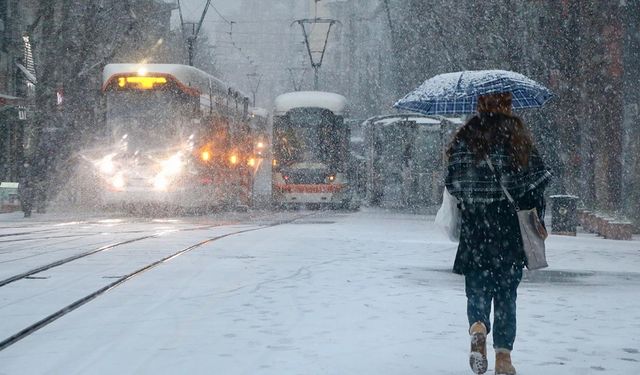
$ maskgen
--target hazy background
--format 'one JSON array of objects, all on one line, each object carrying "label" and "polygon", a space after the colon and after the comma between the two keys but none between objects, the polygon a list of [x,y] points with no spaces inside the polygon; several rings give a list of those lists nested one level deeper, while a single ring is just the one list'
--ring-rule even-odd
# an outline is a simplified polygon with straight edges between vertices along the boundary
[{"label": "hazy background", "polygon": [[[213,51],[214,63],[218,74],[230,84],[237,87],[251,97],[255,94],[256,106],[270,108],[275,97],[284,92],[299,89],[313,89],[313,75],[301,28],[298,24],[291,24],[297,19],[320,17],[328,18],[332,16],[327,5],[338,1],[323,0],[318,2],[311,0],[213,0],[205,18],[201,34],[209,39],[207,44]],[[198,22],[207,0],[181,0],[184,22]],[[337,69],[329,60],[330,51],[336,48],[334,44],[342,31],[339,27],[334,27],[331,31],[321,75]],[[327,26],[319,26],[311,31],[312,50],[321,51]],[[174,14],[172,22],[175,28],[179,26],[179,18]],[[324,82],[322,89],[331,90],[333,85]]]}]

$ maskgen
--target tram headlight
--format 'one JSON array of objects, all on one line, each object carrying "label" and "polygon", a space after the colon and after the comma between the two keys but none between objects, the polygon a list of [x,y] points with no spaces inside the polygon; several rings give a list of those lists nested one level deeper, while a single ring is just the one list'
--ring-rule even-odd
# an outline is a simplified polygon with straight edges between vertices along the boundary
[{"label": "tram headlight", "polygon": [[101,173],[108,175],[112,175],[115,171],[115,166],[113,161],[113,157],[117,154],[109,154],[104,157],[96,162],[95,164]]},{"label": "tram headlight", "polygon": [[117,174],[110,180],[111,184],[115,189],[120,190],[124,189],[126,183],[123,175],[121,174]]},{"label": "tram headlight", "polygon": [[255,151],[258,156],[262,156],[265,148],[265,146],[264,142],[260,141],[256,143],[255,147]]},{"label": "tram headlight", "polygon": [[107,174],[111,174],[114,172],[115,168],[115,167],[112,161],[111,160],[107,160],[101,163],[100,162],[99,168],[102,173]]},{"label": "tram headlight", "polygon": [[164,175],[160,174],[155,177],[153,181],[154,189],[160,191],[165,191],[168,189],[169,185],[169,181]]},{"label": "tram headlight", "polygon": [[165,160],[160,163],[161,167],[161,171],[159,175],[166,176],[164,177],[179,175],[177,174],[181,173],[184,166],[184,161],[182,157],[182,153],[178,152],[169,158]]}]

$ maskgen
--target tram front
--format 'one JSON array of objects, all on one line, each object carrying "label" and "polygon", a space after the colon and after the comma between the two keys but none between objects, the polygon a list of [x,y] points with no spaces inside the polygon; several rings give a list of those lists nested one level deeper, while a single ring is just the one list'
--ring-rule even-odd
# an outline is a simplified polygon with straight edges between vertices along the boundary
[{"label": "tram front", "polygon": [[276,204],[316,204],[334,207],[348,206],[351,198],[349,181],[346,173],[348,164],[350,131],[343,121],[347,102],[343,96],[334,93],[320,92],[295,92],[281,95],[275,101],[273,132],[273,199]]}]

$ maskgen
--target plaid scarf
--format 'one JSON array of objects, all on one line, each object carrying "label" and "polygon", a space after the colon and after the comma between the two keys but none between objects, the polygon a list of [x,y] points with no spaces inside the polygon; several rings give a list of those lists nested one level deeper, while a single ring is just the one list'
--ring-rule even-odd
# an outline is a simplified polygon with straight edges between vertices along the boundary
[{"label": "plaid scarf", "polygon": [[453,151],[449,159],[448,171],[445,181],[446,187],[450,194],[466,203],[490,203],[506,199],[498,178],[516,200],[527,192],[541,186],[545,186],[550,181],[551,173],[547,169],[537,151],[534,149],[529,159],[529,165],[525,168],[513,168],[510,156],[503,151],[492,151],[489,156],[498,176],[492,172],[485,160],[477,160],[474,154],[470,152],[464,143],[459,143]]}]

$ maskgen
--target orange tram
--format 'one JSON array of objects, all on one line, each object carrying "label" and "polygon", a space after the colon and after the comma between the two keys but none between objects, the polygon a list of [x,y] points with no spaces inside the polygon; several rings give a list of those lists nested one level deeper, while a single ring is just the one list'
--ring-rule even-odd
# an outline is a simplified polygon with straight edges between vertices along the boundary
[{"label": "orange tram", "polygon": [[94,147],[83,152],[83,160],[87,161],[99,182],[99,191],[105,204],[156,204],[192,208],[250,205],[253,180],[258,162],[256,152],[256,137],[250,125],[249,101],[247,96],[213,76],[191,66],[175,64],[110,64],[104,67],[102,88],[105,107],[105,126],[99,130]]},{"label": "orange tram", "polygon": [[328,92],[309,91],[282,94],[276,98],[273,119],[272,154],[272,199],[275,204],[281,206],[294,206],[298,205],[319,206],[330,208],[350,208],[352,203],[351,186],[348,175],[350,131],[344,120],[347,107],[347,99],[341,95]]}]

